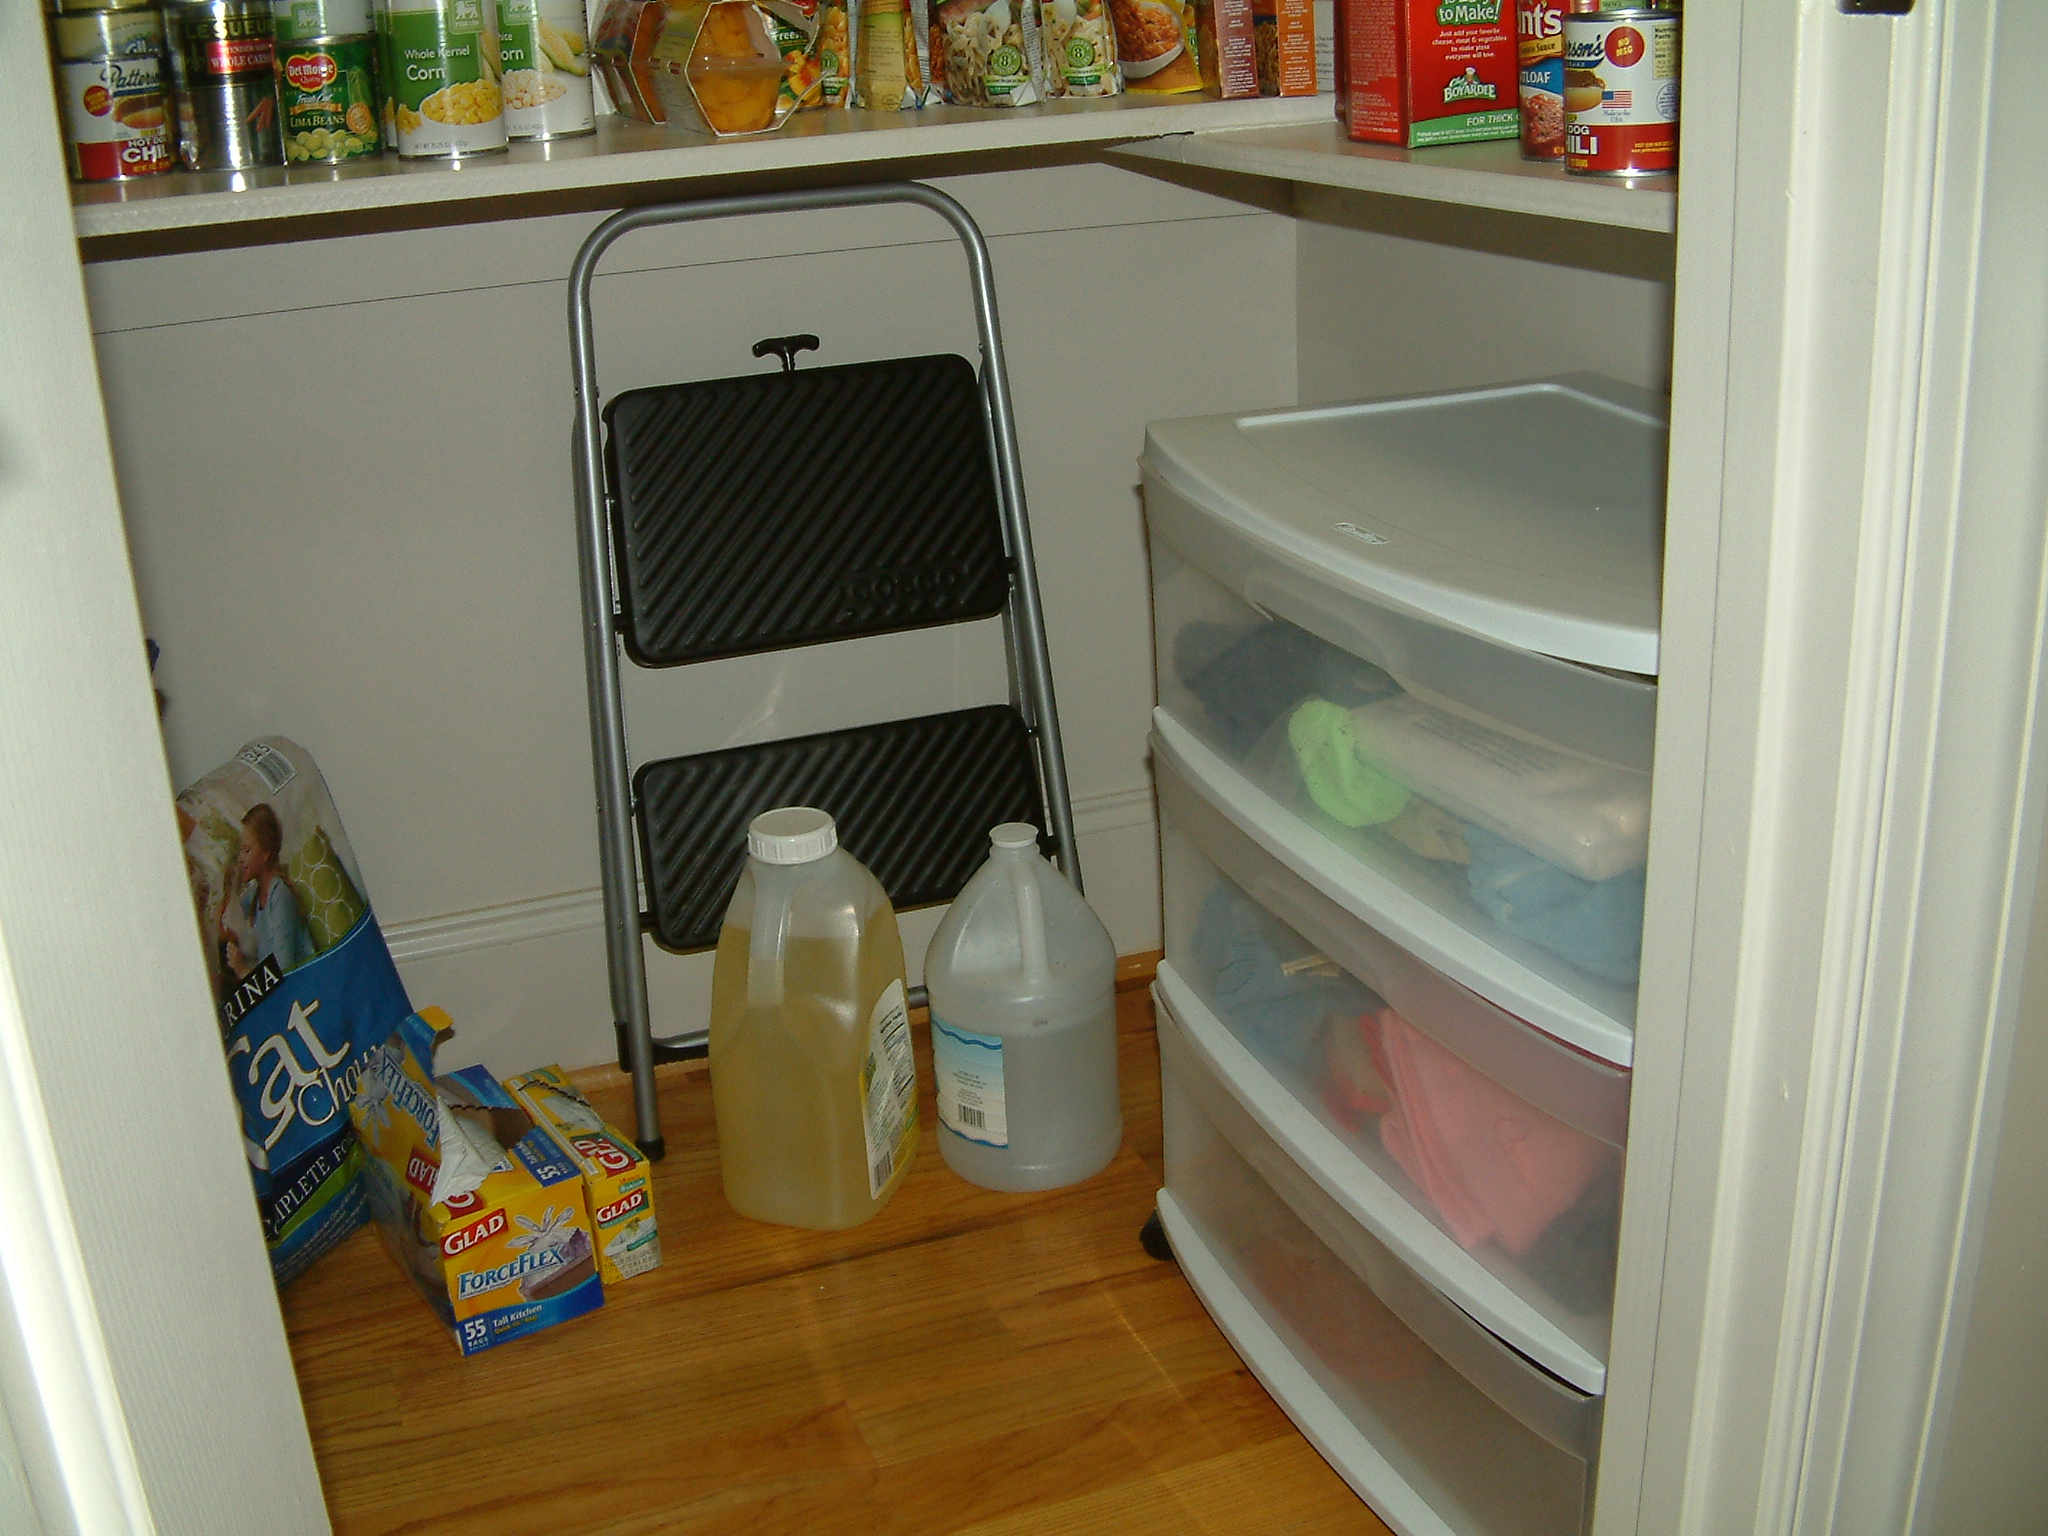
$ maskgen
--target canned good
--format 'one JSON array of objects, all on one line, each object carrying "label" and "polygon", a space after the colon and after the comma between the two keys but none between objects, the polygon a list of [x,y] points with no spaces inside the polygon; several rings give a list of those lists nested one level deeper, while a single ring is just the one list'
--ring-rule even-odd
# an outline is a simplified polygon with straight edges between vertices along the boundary
[{"label": "canned good", "polygon": [[329,38],[361,36],[373,32],[371,0],[270,0],[274,37],[278,44],[312,42]]},{"label": "canned good", "polygon": [[498,61],[499,42],[493,0],[387,0],[383,15],[385,30],[384,78],[392,103],[398,153],[407,158],[457,158],[506,148],[506,127]]},{"label": "canned good", "polygon": [[1565,18],[1564,99],[1566,123],[1566,169],[1574,174],[1628,176],[1668,172],[1676,169],[1679,107],[1680,19],[1675,9],[1609,9]]},{"label": "canned good", "polygon": [[281,45],[277,53],[277,89],[283,152],[287,163],[332,163],[381,154],[382,142],[376,119],[373,67],[374,43],[369,35],[316,39]]},{"label": "canned good", "polygon": [[1521,145],[1524,158],[1557,162],[1565,157],[1564,87],[1564,20],[1567,15],[1597,11],[1601,0],[1517,0],[1517,22]]},{"label": "canned good", "polygon": [[170,54],[177,91],[180,157],[188,170],[235,169],[282,162],[274,77],[274,47],[269,0],[180,0],[167,14]]},{"label": "canned good", "polygon": [[58,66],[58,83],[62,94],[71,175],[79,181],[104,182],[165,173],[176,168],[172,150],[169,102],[164,86],[162,60],[154,54],[117,54],[95,59],[62,62]]},{"label": "canned good", "polygon": [[59,61],[96,59],[115,55],[163,55],[165,38],[162,13],[153,7],[129,7],[121,9],[60,14],[51,18],[51,31],[55,54]]},{"label": "canned good", "polygon": [[594,107],[584,0],[496,0],[507,136],[519,140],[545,140],[594,132]]}]

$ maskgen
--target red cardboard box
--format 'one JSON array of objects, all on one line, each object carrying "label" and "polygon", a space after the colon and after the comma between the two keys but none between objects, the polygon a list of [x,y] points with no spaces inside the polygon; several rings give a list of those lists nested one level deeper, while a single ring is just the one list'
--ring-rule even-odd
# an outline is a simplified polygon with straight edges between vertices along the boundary
[{"label": "red cardboard box", "polygon": [[1519,88],[1513,0],[1338,0],[1338,113],[1352,139],[1413,147],[1519,136]]}]

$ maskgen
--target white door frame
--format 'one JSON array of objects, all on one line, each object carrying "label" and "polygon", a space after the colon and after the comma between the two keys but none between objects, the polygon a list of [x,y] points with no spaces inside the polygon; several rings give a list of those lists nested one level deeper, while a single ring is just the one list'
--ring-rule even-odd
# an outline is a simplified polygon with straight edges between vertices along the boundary
[{"label": "white door frame", "polygon": [[0,613],[0,1279],[0,1386],[39,1521],[47,1532],[308,1536],[329,1530],[264,1248],[195,932],[116,492],[46,58],[41,5],[0,4],[0,143],[7,146],[5,218],[0,218]]},{"label": "white door frame", "polygon": [[2048,46],[2039,0],[1921,0],[1906,18],[1845,16],[1828,0],[1688,6],[1685,178],[1681,204],[1657,792],[1622,1257],[1596,1532],[1906,1532],[1925,1510],[1969,1283],[1998,1110],[2040,855],[2043,758],[2035,743],[2048,515],[2042,497],[2048,327],[2048,135],[2029,115],[2028,45]]}]

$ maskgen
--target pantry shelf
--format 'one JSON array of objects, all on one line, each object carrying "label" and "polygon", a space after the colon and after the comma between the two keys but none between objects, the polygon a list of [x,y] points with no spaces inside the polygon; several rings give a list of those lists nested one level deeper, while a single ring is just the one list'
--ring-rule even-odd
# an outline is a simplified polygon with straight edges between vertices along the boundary
[{"label": "pantry shelf", "polygon": [[1677,179],[1667,175],[1626,180],[1568,176],[1560,166],[1524,161],[1515,140],[1416,149],[1352,142],[1329,114],[1329,97],[1314,121],[1272,125],[1223,125],[1117,147],[1113,158],[1195,166],[1310,185],[1325,186],[1666,234],[1676,231]]},{"label": "pantry shelf", "polygon": [[939,157],[989,155],[1048,147],[1092,145],[1225,128],[1315,123],[1331,111],[1330,97],[1225,101],[1133,95],[1090,101],[1061,101],[1011,111],[939,106],[912,113],[851,111],[802,113],[778,133],[719,142],[611,116],[600,117],[597,134],[550,144],[523,144],[462,163],[400,161],[390,155],[356,166],[269,168],[240,172],[180,173],[119,184],[80,185],[73,189],[75,233],[84,241],[212,230],[239,238],[295,238],[289,224],[272,232],[247,228],[279,221],[387,216],[412,211],[414,222],[465,222],[484,213],[479,204],[619,191],[609,202],[633,201],[632,189],[750,175],[840,170]]}]

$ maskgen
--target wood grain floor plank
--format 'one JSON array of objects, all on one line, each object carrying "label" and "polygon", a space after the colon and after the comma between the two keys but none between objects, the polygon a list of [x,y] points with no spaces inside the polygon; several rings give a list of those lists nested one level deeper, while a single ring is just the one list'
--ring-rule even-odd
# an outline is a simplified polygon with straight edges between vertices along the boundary
[{"label": "wood grain floor plank", "polygon": [[[928,1040],[918,1029],[925,1129],[912,1171],[888,1209],[854,1232],[827,1235],[762,1226],[732,1214],[721,1195],[708,1081],[702,1072],[664,1073],[660,1090],[670,1155],[655,1171],[664,1267],[615,1289],[597,1314],[464,1361],[371,1232],[353,1236],[283,1297],[288,1330],[336,1536],[538,1536],[542,1533],[837,1536],[1009,1536],[1020,1532],[1385,1531],[1286,1420],[1220,1335],[1174,1266],[1146,1257],[1136,1240],[1161,1178],[1157,1060],[1147,993],[1131,989],[1118,997],[1126,1145],[1106,1172],[1070,1191],[1007,1196],[971,1187],[945,1168],[934,1143]],[[583,1079],[614,1122],[630,1123],[629,1084]]]}]

